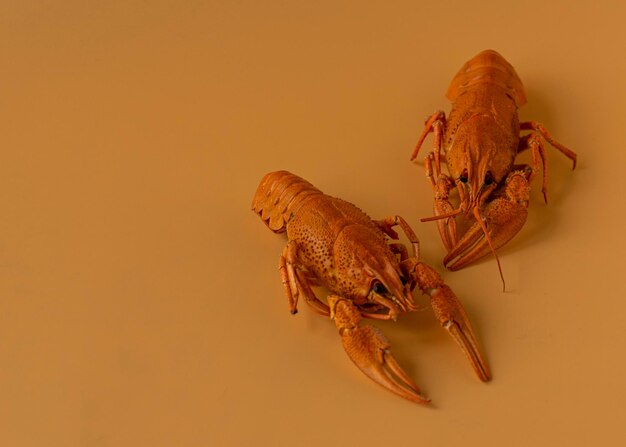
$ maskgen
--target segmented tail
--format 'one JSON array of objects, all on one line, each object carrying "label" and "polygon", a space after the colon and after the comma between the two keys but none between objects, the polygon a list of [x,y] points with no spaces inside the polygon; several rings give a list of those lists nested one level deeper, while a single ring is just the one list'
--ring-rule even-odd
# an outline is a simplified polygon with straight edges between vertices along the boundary
[{"label": "segmented tail", "polygon": [[445,96],[452,102],[461,94],[474,86],[485,83],[497,85],[505,89],[519,107],[526,103],[526,97],[524,87],[513,66],[503,58],[500,54],[493,50],[485,50],[475,56],[464,64],[452,80]]},{"label": "segmented tail", "polygon": [[321,191],[305,180],[287,171],[277,171],[266,174],[261,181],[252,201],[252,210],[257,213],[270,229],[276,233],[280,233],[286,231],[286,225],[293,213],[295,213],[302,203],[304,199],[313,194],[321,194]]}]

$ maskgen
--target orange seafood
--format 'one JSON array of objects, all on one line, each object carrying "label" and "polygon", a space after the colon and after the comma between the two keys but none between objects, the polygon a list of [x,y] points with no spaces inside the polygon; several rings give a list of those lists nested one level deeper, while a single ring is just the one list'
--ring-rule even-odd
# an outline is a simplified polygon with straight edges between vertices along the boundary
[{"label": "orange seafood", "polygon": [[[426,136],[432,131],[434,135],[433,150],[425,157],[425,169],[434,191],[434,217],[421,220],[437,220],[440,235],[447,252],[443,262],[448,269],[457,270],[490,253],[494,253],[502,276],[496,250],[504,245],[520,231],[526,221],[528,211],[530,183],[539,172],[541,163],[543,180],[542,189],[546,204],[548,176],[545,140],[571,160],[575,169],[577,157],[575,153],[556,141],[541,124],[535,121],[519,122],[518,109],[527,102],[524,87],[513,67],[499,54],[492,50],[485,50],[466,62],[453,79],[445,96],[453,103],[447,119],[443,111],[437,111],[426,122],[425,127],[411,156],[411,160],[415,160]],[[532,160],[530,165],[516,163],[517,154],[527,149],[531,150]],[[463,215],[471,224],[464,234],[458,236],[456,219]],[[453,205],[451,194],[455,188],[458,193],[458,206]],[[441,171],[441,162],[447,164],[447,174]],[[521,137],[520,131],[531,131]]]},{"label": "orange seafood", "polygon": [[[402,217],[396,216],[380,220],[373,220],[353,204],[324,194],[307,181],[286,171],[268,173],[262,180],[253,198],[252,209],[273,232],[287,234],[287,244],[280,257],[279,268],[290,312],[296,314],[298,299],[303,298],[315,312],[333,319],[337,327],[347,354],[363,373],[388,390],[412,402],[425,403],[429,401],[414,382],[399,365],[389,350],[390,344],[377,328],[360,324],[361,318],[395,320],[402,313],[418,310],[411,293],[416,287],[430,298],[430,303],[436,317],[464,352],[480,380],[489,381],[491,375],[467,316],[459,300],[434,269],[419,260],[419,242],[414,232]],[[401,227],[411,244],[411,252],[401,243],[388,241],[399,237],[392,227],[397,225]],[[313,286],[325,286],[330,292],[326,302],[315,295]]]}]

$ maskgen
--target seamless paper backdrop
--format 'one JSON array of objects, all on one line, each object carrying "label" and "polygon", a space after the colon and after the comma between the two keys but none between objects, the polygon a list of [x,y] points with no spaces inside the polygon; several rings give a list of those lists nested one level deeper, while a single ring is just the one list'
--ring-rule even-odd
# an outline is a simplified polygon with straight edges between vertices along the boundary
[{"label": "seamless paper backdrop", "polygon": [[[0,444],[8,446],[70,446],[429,445],[579,445],[624,443],[626,306],[623,273],[625,190],[621,172],[626,165],[623,6],[617,2],[364,2],[204,2],[144,1],[70,2],[3,2],[0,11]],[[386,334],[400,363],[434,402],[426,408],[392,396],[363,376],[345,355],[333,324],[301,304],[298,315],[290,316],[277,269],[285,238],[271,233],[250,210],[251,197],[265,172],[287,168],[330,194],[352,201],[377,219],[400,213],[420,236],[422,257],[438,269],[467,307],[495,377],[489,385],[478,382],[460,352],[426,310],[376,325]],[[526,88],[529,103],[520,110],[521,120],[538,119],[561,142],[578,152],[580,166],[573,172],[564,156],[548,146],[549,204],[543,204],[539,183],[535,181],[527,226],[500,254],[508,291],[503,293],[493,258],[455,273],[442,269],[444,251],[434,223],[420,223],[418,218],[432,215],[432,193],[421,164],[408,162],[426,117],[437,109],[450,110],[444,94],[452,77],[465,61],[487,47],[499,51],[516,69]]]}]

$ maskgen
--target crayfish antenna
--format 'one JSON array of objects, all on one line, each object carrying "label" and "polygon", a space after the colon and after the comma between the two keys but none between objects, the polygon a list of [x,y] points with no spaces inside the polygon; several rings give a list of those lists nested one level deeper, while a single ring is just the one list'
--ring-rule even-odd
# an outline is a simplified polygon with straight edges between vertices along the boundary
[{"label": "crayfish antenna", "polygon": [[496,251],[492,243],[491,238],[488,231],[483,219],[478,210],[478,206],[473,207],[473,213],[476,220],[478,222],[482,229],[489,246],[496,260],[497,264],[503,287],[503,292],[506,292],[506,288],[505,281],[500,261]]},{"label": "crayfish antenna", "polygon": [[451,212],[437,215],[423,218],[420,219],[421,222],[428,222],[449,218],[454,217],[462,213],[462,209],[458,209]]}]

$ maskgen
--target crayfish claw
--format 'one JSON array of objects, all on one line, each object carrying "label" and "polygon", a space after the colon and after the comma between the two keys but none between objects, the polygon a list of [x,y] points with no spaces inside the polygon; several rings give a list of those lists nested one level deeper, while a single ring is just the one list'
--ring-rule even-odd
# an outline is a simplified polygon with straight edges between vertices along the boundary
[{"label": "crayfish claw", "polygon": [[[487,204],[482,214],[483,219],[493,245],[493,249],[497,250],[509,242],[523,227],[528,216],[529,190],[527,175],[524,171],[515,171],[509,175],[504,196],[495,199]],[[491,253],[492,249],[480,223],[477,221],[470,227],[457,244],[444,258],[443,263],[450,270],[458,270],[468,265],[482,257]]]},{"label": "crayfish claw", "polygon": [[451,336],[466,356],[479,379],[485,382],[491,380],[491,373],[488,365],[482,354],[477,340],[465,311],[457,297],[448,286],[445,284],[431,292],[431,302],[434,313],[442,326]]},{"label": "crayfish claw", "polygon": [[449,286],[445,284],[437,271],[425,263],[419,262],[414,265],[414,275],[420,290],[431,297],[431,306],[436,317],[442,326],[451,336],[467,357],[480,380],[488,381],[492,378],[489,367],[481,352],[478,340],[472,328],[468,317],[460,301]]},{"label": "crayfish claw", "polygon": [[410,401],[423,404],[431,401],[422,395],[419,388],[400,366],[389,350],[390,344],[379,330],[371,326],[360,326],[361,314],[351,301],[333,295],[328,299],[331,310],[331,315],[339,331],[345,351],[356,366],[368,377],[388,390]]}]

